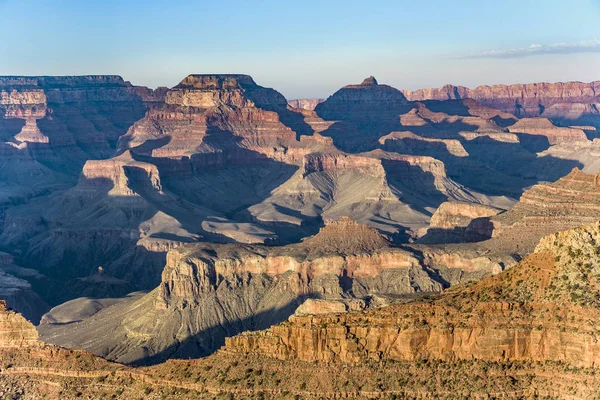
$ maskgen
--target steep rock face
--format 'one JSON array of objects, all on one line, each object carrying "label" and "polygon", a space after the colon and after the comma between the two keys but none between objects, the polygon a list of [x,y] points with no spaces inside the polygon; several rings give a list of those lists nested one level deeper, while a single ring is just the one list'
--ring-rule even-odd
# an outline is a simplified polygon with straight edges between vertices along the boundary
[{"label": "steep rock face", "polygon": [[119,156],[108,160],[88,161],[84,166],[80,180],[80,188],[82,192],[87,192],[88,186],[92,186],[90,192],[92,194],[98,185],[107,185],[109,190],[108,193],[114,196],[131,196],[135,194],[132,188],[137,185],[131,182],[136,179],[139,184],[148,184],[151,190],[162,191],[158,169],[154,165],[134,160],[128,151]]},{"label": "steep rock face", "polygon": [[541,83],[510,85],[481,86],[474,89],[470,89],[459,86],[447,85],[441,88],[425,89],[414,91],[403,91],[407,98],[414,101],[427,100],[473,99],[483,104],[515,115],[519,117],[534,117],[542,115],[560,122],[571,123],[575,121],[594,121],[594,125],[598,124],[598,113],[597,106],[600,89],[600,82],[583,83],[579,82],[567,82],[565,83]]},{"label": "steep rock face", "polygon": [[[73,283],[66,286],[87,295],[107,296],[121,294],[126,290],[149,289],[158,284],[166,252],[186,242],[202,239],[218,242],[267,243],[287,244],[316,233],[323,218],[334,219],[348,215],[389,235],[396,241],[407,241],[428,224],[431,213],[445,200],[492,203],[496,200],[469,190],[447,176],[444,162],[421,154],[403,155],[377,150],[362,154],[346,154],[335,147],[333,137],[326,135],[337,123],[320,118],[317,112],[290,108],[282,94],[259,85],[247,75],[190,75],[174,88],[151,91],[134,87],[117,77],[33,78],[13,79],[9,92],[12,103],[46,103],[45,110],[31,107],[22,111],[39,117],[29,117],[6,145],[6,160],[18,160],[19,165],[28,164],[24,183],[36,175],[53,201],[45,197],[11,209],[3,215],[4,227],[0,237],[18,253],[25,266],[42,270],[59,287],[63,278]],[[49,130],[42,113],[51,112],[56,123],[56,109],[64,106],[85,114],[82,118],[118,136],[117,157],[98,160],[78,152],[68,134],[55,135]],[[412,108],[400,92],[368,78],[362,85],[349,86],[336,96],[341,103],[381,111],[397,124],[400,115]],[[57,140],[64,140],[65,159],[71,163],[66,176],[48,179],[55,171],[21,148],[45,144],[54,158]],[[128,132],[120,137],[107,121],[96,120],[98,107],[126,122],[133,115],[125,111],[133,97],[147,113],[132,124],[119,125]],[[71,297],[54,298],[55,294],[68,294],[49,284],[34,288],[45,290],[44,297],[52,306]],[[422,115],[444,125],[448,115],[423,109]],[[483,118],[464,114],[485,128],[491,125]],[[66,123],[56,129],[69,133],[76,129]],[[14,86],[19,94],[29,90],[36,95],[12,96]],[[82,119],[69,114],[69,124],[78,124]],[[458,142],[449,142],[455,152],[461,152]],[[481,109],[479,113],[489,119],[493,113]],[[112,138],[105,149],[114,150]],[[102,265],[104,273],[98,276],[98,267]],[[364,114],[356,116],[359,126]]]},{"label": "steep rock face", "polygon": [[445,202],[436,211],[432,217],[430,224],[431,228],[452,229],[459,227],[467,227],[474,219],[494,216],[500,212],[500,210],[487,206],[467,203]]},{"label": "steep rock face", "polygon": [[[409,252],[393,247],[375,230],[345,218],[327,224],[318,234],[298,244],[280,247],[219,244],[200,244],[180,247],[169,252],[161,283],[158,288],[142,298],[124,301],[101,310],[89,318],[68,326],[45,324],[39,328],[44,340],[68,347],[79,347],[121,362],[154,362],[170,357],[209,355],[222,344],[225,337],[242,331],[265,328],[286,319],[307,299],[326,300],[337,307],[341,304],[348,309],[373,306],[378,303],[370,300],[373,296],[393,298],[425,292],[437,292],[450,283],[441,278],[434,269],[422,264],[418,257]],[[498,272],[486,266],[448,275],[453,281]]]},{"label": "steep rock face", "polygon": [[[319,117],[332,124],[320,131],[320,135],[331,137],[335,145],[346,152],[357,153],[379,149],[418,156],[431,156],[445,163],[450,179],[473,190],[492,196],[503,196],[518,197],[524,188],[536,182],[537,175],[545,172],[535,165],[538,161],[535,153],[547,149],[551,143],[531,139],[529,134],[521,141],[520,136],[506,130],[518,120],[513,115],[481,104],[471,99],[462,99],[444,101],[430,100],[415,102],[407,101],[400,91],[385,85],[379,85],[374,79],[367,79],[363,84],[346,86],[317,106],[315,112]],[[578,163],[559,160],[551,174],[544,175],[545,179],[555,180]],[[495,182],[503,182],[502,190],[498,188]]]},{"label": "steep rock face", "polygon": [[141,118],[148,107],[164,99],[164,89],[152,90],[134,86],[117,76],[77,76],[73,77],[0,77],[0,154],[2,158],[2,167],[0,173],[0,207],[28,202],[32,198],[63,190],[75,184],[82,167],[87,160],[111,157],[118,139],[137,120]]},{"label": "steep rock face", "polygon": [[31,284],[24,279],[4,271],[3,269],[0,269],[0,298],[12,309],[17,310],[30,321],[37,324],[44,313],[48,311],[49,307],[32,288]]},{"label": "steep rock face", "polygon": [[422,243],[440,243],[463,242],[473,242],[488,239],[492,236],[493,224],[489,219],[503,211],[493,207],[480,204],[453,202],[446,202],[441,204],[432,217],[430,221],[430,225],[425,236],[419,241]]},{"label": "steep rock face", "polygon": [[0,107],[4,112],[5,120],[16,119],[27,120],[30,124],[35,123],[49,138],[50,148],[75,145],[85,151],[101,154],[107,148],[114,147],[119,136],[124,133],[129,125],[142,116],[147,104],[162,100],[164,94],[162,90],[153,91],[145,88],[135,87],[118,76],[82,76],[78,77],[0,77],[0,90],[2,100]]},{"label": "steep rock face", "polygon": [[[597,242],[600,237],[600,225],[594,225],[558,233],[543,239],[532,255],[508,271],[462,288],[449,291],[437,299],[355,313],[320,316],[294,317],[289,321],[262,332],[248,332],[226,340],[225,351],[245,354],[250,353],[287,360],[298,360],[320,362],[362,363],[368,360],[382,361],[389,360],[451,359],[501,361],[505,360],[528,361],[557,361],[580,367],[593,367],[600,361],[600,348],[594,339],[600,312],[596,282],[598,272],[595,262],[597,258]],[[582,265],[581,260],[592,260],[591,264]]]},{"label": "steep rock face", "polygon": [[[8,213],[1,238],[7,245],[22,252],[21,259],[23,265],[32,266],[46,275],[46,279],[34,283],[34,287],[52,305],[86,294],[90,296],[115,296],[124,295],[132,290],[153,287],[158,283],[166,252],[171,248],[199,238],[198,228],[184,227],[162,207],[174,200],[162,191],[161,180],[156,166],[134,160],[129,153],[124,153],[118,157],[107,160],[93,160],[86,163],[76,186],[62,193],[53,195],[54,201],[49,205],[42,199],[36,199],[26,206],[15,208]],[[102,274],[98,274],[98,267],[102,267]]]},{"label": "steep rock face", "polygon": [[7,308],[5,301],[0,300],[0,348],[24,348],[38,345],[38,335],[34,326],[19,314]]}]

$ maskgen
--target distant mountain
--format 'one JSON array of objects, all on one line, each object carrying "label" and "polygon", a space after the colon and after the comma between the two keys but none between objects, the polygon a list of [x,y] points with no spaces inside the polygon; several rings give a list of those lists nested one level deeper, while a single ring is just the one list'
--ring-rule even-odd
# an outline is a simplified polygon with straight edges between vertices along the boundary
[{"label": "distant mountain", "polygon": [[433,88],[411,91],[407,90],[403,91],[407,98],[414,101],[433,100],[448,100],[473,99],[484,105],[513,114],[518,117],[532,117],[543,116],[563,125],[589,125],[600,127],[600,113],[598,109],[600,102],[600,80],[589,83],[576,82],[556,83],[540,83],[509,85],[480,86],[475,89],[471,89],[461,86],[446,85],[440,88]]}]

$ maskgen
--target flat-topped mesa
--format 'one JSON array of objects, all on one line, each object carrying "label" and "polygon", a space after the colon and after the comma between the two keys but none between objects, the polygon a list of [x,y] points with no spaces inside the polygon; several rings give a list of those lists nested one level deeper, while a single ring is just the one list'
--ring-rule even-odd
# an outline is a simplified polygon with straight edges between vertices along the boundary
[{"label": "flat-topped mesa", "polygon": [[[439,275],[430,273],[432,266],[422,264],[421,258],[406,250],[394,247],[376,231],[346,218],[328,222],[318,234],[300,243],[284,246],[202,243],[183,245],[169,251],[159,287],[136,301],[115,306],[116,313],[107,309],[75,325],[51,327],[52,334],[47,338],[55,344],[79,347],[121,362],[130,362],[150,356],[179,358],[205,356],[222,346],[224,338],[245,330],[263,329],[288,318],[306,299],[319,298],[327,303],[307,305],[299,312],[312,313],[317,309],[345,310],[375,306],[386,299],[397,299],[399,295],[412,295],[425,292],[440,292],[450,281],[463,280],[495,272],[487,265],[449,266],[451,273]],[[142,346],[150,350],[142,355],[138,349]]]},{"label": "flat-topped mesa", "polygon": [[431,218],[429,227],[426,234],[418,241],[421,243],[450,243],[473,242],[489,239],[492,235],[493,229],[493,224],[489,219],[503,211],[497,208],[481,204],[452,201],[441,203]]},{"label": "flat-topped mesa", "polygon": [[433,215],[430,221],[430,228],[448,229],[463,228],[468,227],[471,222],[476,219],[490,217],[494,216],[501,212],[501,210],[487,205],[461,202],[443,202],[438,208]]},{"label": "flat-topped mesa", "polygon": [[453,139],[443,139],[423,137],[408,131],[402,132],[391,132],[390,134],[383,136],[378,140],[384,150],[396,152],[402,154],[427,154],[435,156],[438,154],[443,155],[447,153],[457,157],[468,157],[469,154],[459,140]]},{"label": "flat-topped mesa", "polygon": [[240,89],[244,87],[254,87],[258,86],[250,75],[238,74],[220,74],[216,75],[206,74],[191,74],[185,78],[176,86],[172,89],[194,89],[215,90]]},{"label": "flat-topped mesa", "polygon": [[24,317],[8,308],[5,301],[0,300],[0,348],[22,348],[36,346],[40,344],[38,340],[38,334],[34,325],[25,319]]},{"label": "flat-topped mesa", "polygon": [[115,196],[135,196],[136,192],[131,187],[143,185],[148,188],[158,191],[162,190],[158,169],[155,165],[134,160],[131,156],[130,151],[126,152],[117,157],[106,160],[93,160],[87,161],[83,168],[77,188],[82,192],[92,196],[96,194],[98,190],[103,190],[108,191],[108,194]]},{"label": "flat-topped mesa", "polygon": [[537,136],[544,136],[548,138],[548,143],[551,145],[568,142],[584,142],[588,141],[587,135],[583,129],[568,127],[559,127],[554,124],[548,118],[523,118],[508,128],[509,132]]},{"label": "flat-topped mesa", "polygon": [[[285,280],[292,279],[292,289],[296,295],[311,293],[315,290],[335,297],[339,297],[338,283],[334,287],[316,278],[326,276],[336,277],[340,276],[369,279],[379,276],[387,270],[413,268],[419,268],[419,261],[410,253],[391,246],[390,242],[374,229],[358,223],[347,217],[343,217],[337,221],[328,221],[318,234],[300,243],[279,247],[256,245],[199,244],[179,247],[167,253],[167,263],[162,275],[160,304],[168,304],[181,298],[192,302],[194,296],[215,291],[223,281],[234,282],[249,276],[280,276]],[[319,285],[327,284],[325,290]],[[365,286],[373,283],[361,282]]]},{"label": "flat-topped mesa", "polygon": [[257,85],[249,75],[228,74],[218,75],[190,75],[184,79],[176,86],[167,92],[166,103],[188,107],[209,108],[225,105],[239,108],[248,107],[273,107],[285,109],[287,105],[287,99],[277,91]]},{"label": "flat-topped mesa", "polygon": [[304,177],[312,173],[321,172],[333,173],[341,171],[348,171],[352,170],[367,174],[376,177],[385,177],[385,171],[382,166],[381,161],[375,158],[356,155],[342,154],[344,153],[313,153],[306,155],[303,159],[303,165]]},{"label": "flat-topped mesa", "polygon": [[163,101],[166,93],[165,87],[154,90],[139,86],[135,86],[118,75],[89,75],[87,76],[51,76],[29,77],[0,77],[0,105],[52,105],[56,106],[68,103],[74,104],[89,102],[132,103],[135,108],[144,103],[154,103]]}]

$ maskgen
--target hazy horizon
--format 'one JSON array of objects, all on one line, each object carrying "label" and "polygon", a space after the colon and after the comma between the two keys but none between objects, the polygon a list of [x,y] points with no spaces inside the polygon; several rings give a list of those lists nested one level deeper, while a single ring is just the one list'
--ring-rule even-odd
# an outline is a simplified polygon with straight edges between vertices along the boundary
[{"label": "hazy horizon", "polygon": [[194,73],[241,73],[251,75],[258,84],[275,88],[290,99],[327,97],[343,85],[360,82],[372,74],[382,83],[408,90],[452,84],[473,88],[482,85],[600,80],[600,31],[596,23],[600,10],[598,0],[577,0],[570,2],[533,0],[527,3],[511,0],[499,4],[468,0],[450,3],[438,0],[419,5],[409,1],[374,0],[370,2],[333,0],[326,3],[308,0],[298,4],[283,4],[270,0],[255,2],[230,1],[227,7],[207,2],[177,1],[167,7],[156,1],[93,1],[82,3],[70,0],[47,3],[40,0],[0,0],[0,13],[4,18],[5,31],[15,33],[15,39],[0,42],[0,75],[119,75],[136,85],[172,87],[187,75]]}]

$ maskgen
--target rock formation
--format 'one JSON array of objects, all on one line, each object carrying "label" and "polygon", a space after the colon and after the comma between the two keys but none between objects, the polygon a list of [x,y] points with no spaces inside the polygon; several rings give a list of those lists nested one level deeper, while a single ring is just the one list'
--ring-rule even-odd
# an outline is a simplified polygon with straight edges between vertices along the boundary
[{"label": "rock formation", "polygon": [[566,127],[567,128],[561,128],[554,125],[549,119],[543,118],[524,118],[508,128],[509,132],[534,136],[546,137],[550,145],[568,142],[588,141],[585,131],[583,129]]},{"label": "rock formation", "polygon": [[567,82],[565,83],[541,83],[510,85],[481,86],[474,89],[459,86],[447,85],[441,88],[410,91],[403,91],[407,98],[413,101],[430,100],[473,99],[484,105],[513,114],[518,117],[535,117],[540,115],[571,123],[583,119],[588,121],[593,120],[597,122],[597,116],[598,112],[595,106],[598,102],[599,82],[584,83],[580,82]]},{"label": "rock formation", "polygon": [[[208,243],[182,246],[169,252],[161,283],[157,289],[138,299],[132,298],[100,310],[82,321],[64,325],[50,323],[39,326],[44,340],[71,348],[84,348],[96,354],[126,363],[151,363],[172,357],[209,355],[222,344],[225,337],[242,331],[265,328],[288,317],[307,299],[327,300],[328,307],[361,308],[378,305],[373,297],[394,299],[402,295],[412,296],[419,293],[438,292],[445,286],[499,272],[502,268],[496,263],[473,265],[467,270],[454,269],[450,266],[438,270],[410,252],[394,247],[374,229],[358,224],[347,218],[329,223],[316,235],[298,244],[276,247]],[[51,322],[51,318],[44,318],[44,322]]]},{"label": "rock formation", "polygon": [[492,207],[479,204],[452,202],[446,202],[441,204],[432,217],[425,237],[420,239],[420,243],[449,243],[474,242],[489,239],[492,235],[493,225],[489,218],[500,213],[502,210]]},{"label": "rock formation", "polygon": [[575,168],[566,176],[553,183],[542,183],[534,186],[523,194],[518,203],[507,212],[492,218],[494,227],[492,244],[498,247],[504,247],[510,242],[514,248],[516,243],[521,253],[530,252],[541,237],[561,230],[595,222],[600,218],[600,187],[597,183],[597,174],[586,174]]},{"label": "rock formation", "polygon": [[34,326],[19,314],[7,308],[5,301],[0,300],[0,348],[24,348],[37,345],[38,343],[38,335]]},{"label": "rock formation", "polygon": [[377,310],[318,316],[297,316],[266,331],[248,332],[226,340],[226,351],[246,354],[251,353],[286,360],[299,360],[313,362],[340,362],[350,364],[364,363],[370,360],[381,362],[386,360],[411,361],[426,359],[452,360],[461,359],[470,362],[475,359],[497,362],[510,360],[544,362],[560,362],[579,367],[589,368],[598,364],[600,351],[595,339],[596,323],[600,312],[598,293],[595,286],[597,277],[597,242],[600,238],[600,224],[593,225],[553,234],[542,239],[533,254],[508,271],[462,288],[448,291],[438,299],[382,308]]}]

